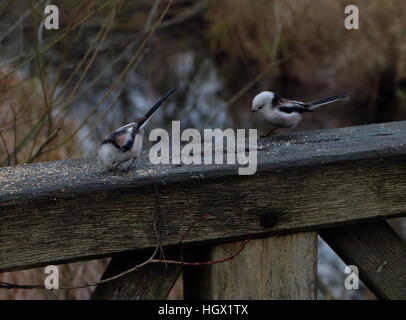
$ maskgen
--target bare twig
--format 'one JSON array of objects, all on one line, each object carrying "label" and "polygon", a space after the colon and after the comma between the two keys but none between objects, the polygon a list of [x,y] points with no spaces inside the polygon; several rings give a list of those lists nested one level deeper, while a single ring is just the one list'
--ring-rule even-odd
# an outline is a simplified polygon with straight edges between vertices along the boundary
[{"label": "bare twig", "polygon": [[[81,285],[75,286],[62,286],[54,290],[67,290],[85,288],[95,286],[109,282],[113,281],[135,271],[143,267],[152,261],[159,249],[158,245],[154,251],[150,258],[143,262],[123,272],[111,277],[98,281],[91,283],[86,283]],[[0,281],[0,289],[46,289],[45,285],[21,285]]]},{"label": "bare twig", "polygon": [[27,163],[31,163],[33,161],[39,156],[43,154],[42,150],[56,137],[60,130],[60,128],[56,128],[53,132],[38,148],[36,152],[27,159]]},{"label": "bare twig", "polygon": [[143,52],[149,40],[152,36],[157,28],[157,27],[162,21],[169,9],[173,2],[173,0],[171,0],[166,7],[156,23],[145,38],[136,52],[134,56],[130,61],[124,68],[120,74],[115,82],[110,87],[106,92],[102,98],[92,110],[88,114],[84,119],[81,124],[70,133],[61,143],[54,147],[49,150],[54,150],[60,147],[73,138],[76,134],[89,120],[97,111],[101,104],[108,98],[110,94],[118,85],[123,79],[128,72],[133,68],[138,65]]},{"label": "bare twig", "polygon": [[9,0],[0,13],[0,19],[8,12],[13,2],[13,0]]},{"label": "bare twig", "polygon": [[250,240],[251,239],[248,239],[244,241],[242,245],[235,253],[230,256],[229,257],[217,260],[202,262],[189,262],[174,260],[161,260],[153,259],[149,262],[154,263],[159,263],[176,264],[190,266],[196,266],[211,265],[225,262],[233,259],[241,253],[244,249],[247,244]]},{"label": "bare twig", "polygon": [[[72,99],[71,99],[87,73],[94,62],[109,32],[115,16],[117,11],[113,10],[108,17],[105,26],[103,26],[97,35],[94,43],[96,46],[93,53],[85,67],[85,68],[80,77],[78,81],[76,81],[75,85],[67,97],[65,97],[63,105],[68,105]],[[93,48],[91,45],[79,63],[70,75],[63,85],[58,95],[55,99],[56,102],[62,95],[68,85],[72,80],[74,76],[80,69],[91,53]]]},{"label": "bare twig", "polygon": [[160,28],[165,28],[180,24],[193,17],[199,14],[206,9],[207,5],[207,0],[203,0],[197,2],[191,7],[185,11],[182,15],[179,15],[170,20],[166,21],[161,24]]},{"label": "bare twig", "polygon": [[158,217],[157,222],[158,220],[158,231],[157,235],[158,245],[160,249],[161,258],[165,260],[165,256],[163,250],[160,239],[160,234],[161,218],[162,217],[160,205],[158,192],[155,183],[153,185],[154,189],[155,199],[157,207]]},{"label": "bare twig", "polygon": [[10,106],[10,109],[13,114],[13,129],[14,145],[14,149],[13,153],[14,157],[14,165],[17,165],[18,160],[17,159],[17,154],[16,150],[17,142],[17,136],[16,119],[16,114],[14,108],[14,106]]},{"label": "bare twig", "polygon": [[[175,264],[189,266],[197,266],[210,265],[227,262],[233,259],[241,253],[244,249],[250,239],[246,239],[241,246],[235,253],[228,257],[221,259],[211,261],[199,262],[186,262],[182,260],[177,260],[155,259],[156,255],[161,248],[160,241],[160,237],[157,224],[159,223],[154,220],[154,230],[157,240],[157,245],[152,255],[147,260],[142,263],[135,266],[123,272],[111,277],[98,281],[91,283],[86,283],[81,285],[75,286],[62,286],[55,290],[64,290],[77,289],[95,286],[105,283],[113,281],[124,276],[128,274],[136,271],[142,267],[150,263],[154,263]],[[0,289],[46,289],[45,285],[21,285],[5,282],[0,281]],[[203,219],[201,217],[199,220]],[[204,217],[208,215],[202,216]]]},{"label": "bare twig", "polygon": [[[48,50],[66,37],[74,30],[81,26],[85,22],[95,15],[99,11],[106,7],[106,6],[110,5],[110,1],[105,1],[98,7],[91,12],[84,16],[81,20],[76,23],[72,24],[71,28],[68,28],[67,31],[62,34],[57,36],[46,43],[39,51],[41,54]],[[31,52],[26,59],[19,64],[15,66],[15,68],[11,70],[2,77],[0,77],[0,80],[2,80],[15,71],[21,68],[32,61],[35,57],[35,52]],[[12,63],[8,61],[7,63]],[[17,59],[13,59],[13,61],[15,60]]]},{"label": "bare twig", "polygon": [[[47,103],[46,95],[44,95],[45,101],[47,106],[46,111],[42,114],[37,123],[34,124],[31,130],[20,142],[18,146],[16,146],[12,154],[15,155],[30,141],[36,138],[39,133],[43,127],[44,121],[48,118],[48,127],[49,133],[52,126],[50,115],[50,109]],[[98,110],[95,107],[94,109],[78,128],[66,140],[70,140],[76,133],[87,121],[94,112]],[[40,56],[46,50],[42,50],[42,48],[38,48],[35,52],[34,58]],[[62,145],[68,141],[65,141],[58,146],[52,149],[53,151]],[[96,11],[102,8],[105,4],[110,2],[106,2],[104,5],[96,9]],[[44,83],[42,80],[42,87],[44,91]],[[39,72],[41,75],[41,65],[39,68]],[[4,160],[0,165],[5,165]],[[90,15],[86,15],[86,19],[88,19]],[[8,76],[7,73],[2,79]],[[72,31],[76,26],[72,26]],[[44,153],[49,151],[49,150],[41,152]],[[8,73],[11,74],[12,70]],[[101,104],[104,100],[99,103]]]},{"label": "bare twig", "polygon": [[[38,30],[38,34],[37,36],[39,43],[42,43],[43,35],[43,31],[44,27],[45,19],[41,19],[40,26],[39,24]],[[46,8],[49,4],[50,0],[46,0],[45,6]]]},{"label": "bare twig", "polygon": [[162,0],[155,0],[151,9],[148,15],[147,20],[144,27],[144,31],[145,31],[149,30],[152,24],[152,22],[156,14],[158,8],[161,1]]},{"label": "bare twig", "polygon": [[[0,38],[0,44],[18,25],[19,25],[31,14],[30,10],[26,10],[14,24],[10,26],[11,27],[7,30],[4,30]],[[41,0],[39,3],[39,4],[44,1],[42,0]]]},{"label": "bare twig", "polygon": [[[39,49],[42,39],[39,39],[40,34],[35,32],[33,28],[34,47],[35,55],[35,59],[37,70],[41,85],[41,89],[43,96],[46,112],[48,123],[48,133],[49,135],[52,127],[52,121],[53,121],[51,113],[52,113],[52,104],[48,95],[48,89],[47,82],[45,78],[44,68],[43,68],[41,56]],[[32,22],[35,27],[36,22],[33,16]],[[34,3],[32,0],[32,11],[34,11]],[[40,131],[37,131],[38,135]]]},{"label": "bare twig", "polygon": [[185,232],[183,233],[178,243],[179,246],[184,240],[186,236],[195,225],[202,220],[203,220],[210,216],[212,214],[208,213],[195,219]]},{"label": "bare twig", "polygon": [[[67,290],[84,288],[94,286],[113,281],[124,276],[128,274],[136,271],[142,267],[150,263],[156,263],[175,264],[189,266],[200,266],[217,264],[226,262],[232,260],[242,252],[250,239],[246,239],[243,243],[239,249],[235,253],[228,257],[221,259],[211,261],[201,262],[186,262],[184,261],[172,260],[154,259],[159,250],[160,245],[157,245],[151,257],[142,263],[135,266],[115,276],[110,277],[93,283],[87,283],[82,285],[76,286],[65,286],[59,287],[59,290]],[[0,281],[0,289],[46,289],[44,285],[19,285],[11,283],[5,282]],[[154,225],[156,229],[156,225],[154,224]]]},{"label": "bare twig", "polygon": [[[16,157],[17,153],[31,140],[36,133],[36,130],[40,130],[42,122],[44,119],[43,118],[35,124],[31,129],[29,133],[21,140],[18,146],[14,146],[14,149],[12,153],[10,154],[15,157]],[[0,166],[4,166],[6,162],[2,162],[0,165]],[[13,128],[15,132],[16,130],[15,128],[18,126],[13,127]]]},{"label": "bare twig", "polygon": [[7,162],[9,167],[11,163],[11,161],[10,154],[8,150],[7,145],[1,131],[0,132],[0,137],[2,141],[7,157]]},{"label": "bare twig", "polygon": [[[113,281],[137,270],[143,267],[152,261],[153,261],[159,249],[159,245],[157,245],[153,253],[150,258],[140,264],[136,265],[130,269],[111,277],[98,281],[91,283],[86,283],[81,285],[75,286],[62,286],[54,290],[67,290],[85,288],[95,286]],[[21,285],[0,281],[0,289],[48,289],[43,285]],[[158,237],[158,232],[156,222],[154,222],[154,230],[157,237]]]},{"label": "bare twig", "polygon": [[[27,106],[30,99],[33,93],[34,92],[32,92],[27,95],[26,94],[23,101],[19,101],[19,103],[21,106],[18,110],[16,114],[17,117],[24,109]],[[7,123],[2,125],[4,126],[2,127],[0,127],[0,131],[5,131],[12,130],[14,126],[13,123]],[[24,124],[28,123],[32,121],[32,119],[28,119],[30,120],[27,120],[19,122],[16,123],[16,127],[18,127]],[[11,110],[9,109],[8,109],[6,115]],[[3,117],[6,118],[6,116]]]}]

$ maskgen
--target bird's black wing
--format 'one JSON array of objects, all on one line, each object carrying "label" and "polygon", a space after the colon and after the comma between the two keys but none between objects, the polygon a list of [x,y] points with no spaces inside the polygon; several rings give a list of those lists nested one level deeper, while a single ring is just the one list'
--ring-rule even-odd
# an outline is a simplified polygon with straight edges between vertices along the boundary
[{"label": "bird's black wing", "polygon": [[123,140],[124,143],[121,145],[120,150],[122,152],[130,151],[134,144],[135,138],[136,135],[139,130],[138,126],[135,126],[128,129],[127,130],[125,138]]},{"label": "bird's black wing", "polygon": [[284,112],[289,114],[293,112],[297,112],[302,113],[312,111],[308,109],[308,105],[304,103],[297,101],[293,101],[285,99],[282,99],[277,107],[280,111]]},{"label": "bird's black wing", "polygon": [[135,123],[131,123],[116,130],[108,134],[102,142],[102,144],[107,143],[112,143],[120,152],[124,152],[128,151],[132,148],[134,141],[136,133],[138,130]]}]

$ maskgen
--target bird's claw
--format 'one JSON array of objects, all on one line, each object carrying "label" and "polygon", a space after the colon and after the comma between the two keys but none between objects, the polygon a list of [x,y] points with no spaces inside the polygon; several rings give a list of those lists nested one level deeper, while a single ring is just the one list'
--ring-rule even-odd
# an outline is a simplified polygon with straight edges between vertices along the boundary
[{"label": "bird's claw", "polygon": [[278,129],[276,128],[272,130],[271,131],[264,135],[260,135],[261,138],[265,138],[275,134],[275,131]]}]

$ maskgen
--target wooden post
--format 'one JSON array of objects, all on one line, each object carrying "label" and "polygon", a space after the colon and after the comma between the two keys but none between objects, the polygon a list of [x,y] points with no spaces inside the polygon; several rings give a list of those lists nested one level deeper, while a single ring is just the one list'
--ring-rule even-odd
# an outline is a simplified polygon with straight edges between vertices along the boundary
[{"label": "wooden post", "polygon": [[[196,267],[192,266],[184,269],[185,299],[316,299],[317,255],[317,232],[306,232],[280,236],[275,236],[263,239],[256,239],[250,240],[242,252],[233,259],[229,261],[217,264]],[[242,241],[224,244],[216,245],[206,250],[206,258],[212,261],[232,256],[243,245]]]}]

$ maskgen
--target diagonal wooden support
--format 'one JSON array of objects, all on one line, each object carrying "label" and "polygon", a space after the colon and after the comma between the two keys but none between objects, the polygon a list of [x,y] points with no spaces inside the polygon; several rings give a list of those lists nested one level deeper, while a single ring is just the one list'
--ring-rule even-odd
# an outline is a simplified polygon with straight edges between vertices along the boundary
[{"label": "diagonal wooden support", "polygon": [[[131,273],[111,282],[98,285],[91,298],[93,300],[161,300],[166,298],[182,271],[182,266],[176,264],[150,263],[136,271]],[[127,270],[148,259],[148,255],[138,255],[114,257],[107,267],[102,279],[108,278]]]},{"label": "diagonal wooden support", "polygon": [[383,299],[406,299],[406,245],[386,221],[380,221],[379,222],[367,223],[353,225],[342,227],[327,229],[320,231],[320,235],[335,252],[349,265],[354,265],[358,267],[360,278],[377,297]]},{"label": "diagonal wooden support", "polygon": [[[275,236],[263,239],[250,240],[242,252],[233,259],[229,261],[213,265],[185,267],[184,273],[185,299],[316,299],[317,253],[317,232],[306,232],[280,236]],[[234,242],[214,246],[207,249],[207,259],[213,261],[231,256],[241,248],[243,242]]]}]

